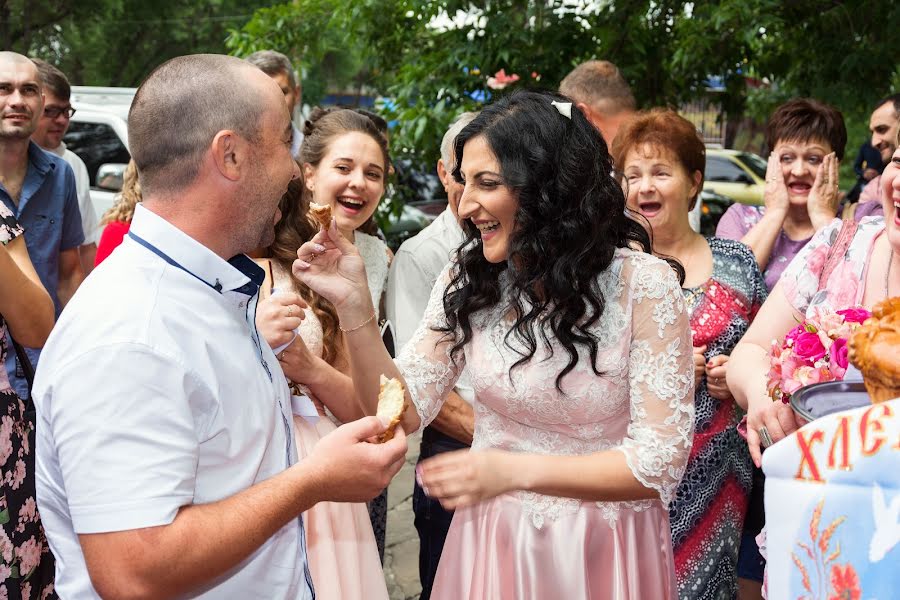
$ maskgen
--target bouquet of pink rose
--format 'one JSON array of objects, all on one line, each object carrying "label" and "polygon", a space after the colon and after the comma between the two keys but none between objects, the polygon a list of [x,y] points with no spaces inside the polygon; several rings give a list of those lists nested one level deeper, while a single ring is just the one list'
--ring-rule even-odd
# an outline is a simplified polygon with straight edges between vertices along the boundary
[{"label": "bouquet of pink rose", "polygon": [[851,335],[872,313],[862,308],[851,308],[834,312],[819,311],[796,326],[787,334],[782,342],[773,340],[770,356],[770,369],[768,375],[767,389],[772,398],[787,403],[792,393],[801,388],[816,383],[843,380],[848,366],[848,341]]}]

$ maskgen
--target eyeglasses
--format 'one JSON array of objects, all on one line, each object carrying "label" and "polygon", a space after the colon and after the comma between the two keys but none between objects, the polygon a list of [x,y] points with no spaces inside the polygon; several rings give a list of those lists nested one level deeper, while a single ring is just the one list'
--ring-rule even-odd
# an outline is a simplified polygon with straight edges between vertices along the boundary
[{"label": "eyeglasses", "polygon": [[69,119],[76,113],[76,109],[72,108],[71,106],[63,108],[51,106],[49,107],[45,107],[43,112],[44,116],[51,119],[55,119],[62,115]]}]

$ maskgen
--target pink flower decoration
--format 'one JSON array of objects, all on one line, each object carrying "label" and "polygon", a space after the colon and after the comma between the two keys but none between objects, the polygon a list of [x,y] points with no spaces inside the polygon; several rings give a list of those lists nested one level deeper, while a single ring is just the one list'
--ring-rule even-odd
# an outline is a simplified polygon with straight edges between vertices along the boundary
[{"label": "pink flower decoration", "polygon": [[506,74],[505,69],[501,69],[492,77],[488,77],[487,84],[489,88],[497,90],[503,89],[512,83],[517,81],[521,78],[515,73],[508,75]]},{"label": "pink flower decoration", "polygon": [[856,323],[862,323],[866,320],[871,317],[871,313],[867,310],[863,308],[851,308],[837,311],[836,314],[842,316],[845,321]]},{"label": "pink flower decoration", "polygon": [[826,354],[827,350],[816,333],[804,332],[798,335],[793,345],[793,349],[798,357],[808,362],[810,365],[821,358]]}]

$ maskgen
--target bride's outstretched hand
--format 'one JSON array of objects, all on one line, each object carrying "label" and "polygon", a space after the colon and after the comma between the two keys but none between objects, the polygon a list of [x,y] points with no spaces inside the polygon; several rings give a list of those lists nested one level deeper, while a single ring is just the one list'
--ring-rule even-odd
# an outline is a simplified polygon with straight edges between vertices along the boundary
[{"label": "bride's outstretched hand", "polygon": [[484,501],[517,488],[513,475],[514,468],[508,464],[509,453],[497,450],[485,450],[479,451],[462,450],[446,453],[423,461],[417,467],[416,474],[420,484],[427,495],[438,500],[445,509],[452,510]]},{"label": "bride's outstretched hand", "polygon": [[329,229],[320,230],[311,240],[303,244],[297,252],[298,260],[294,261],[292,270],[295,277],[314,291],[328,300],[338,309],[344,306],[352,306],[357,303],[371,302],[367,286],[367,280],[364,262],[356,247],[339,232],[333,219]]}]

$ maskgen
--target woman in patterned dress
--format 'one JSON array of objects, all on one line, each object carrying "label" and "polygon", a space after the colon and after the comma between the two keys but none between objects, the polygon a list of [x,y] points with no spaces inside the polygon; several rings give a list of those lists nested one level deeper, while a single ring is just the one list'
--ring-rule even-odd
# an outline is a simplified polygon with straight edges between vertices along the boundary
[{"label": "woman in patterned dress", "polygon": [[675,269],[649,253],[649,235],[626,212],[623,190],[611,176],[612,164],[600,134],[566,98],[555,93],[517,92],[484,109],[455,139],[456,178],[466,184],[459,208],[470,243],[438,279],[419,329],[394,363],[384,348],[374,348],[380,338],[359,252],[332,228],[302,246],[293,273],[334,303],[346,334],[354,385],[361,402],[371,407],[377,396],[379,374],[402,378],[411,404],[402,417],[405,430],[413,431],[432,420],[463,369],[471,376],[474,392],[475,429],[472,450],[446,453],[421,463],[419,475],[425,492],[455,511],[432,591],[432,599],[614,598],[621,600],[675,597],[675,580],[667,512],[689,455],[693,423],[693,385],[689,324]]},{"label": "woman in patterned dress", "polygon": [[683,600],[733,598],[737,593],[737,556],[751,482],[751,461],[746,445],[735,428],[742,415],[725,382],[724,374],[729,355],[747,328],[766,295],[764,281],[751,250],[739,242],[715,238],[706,239],[691,229],[688,216],[702,187],[705,164],[705,148],[691,123],[669,110],[656,110],[633,117],[620,131],[611,147],[614,161],[620,168],[629,208],[645,217],[650,225],[655,254],[676,258],[685,268],[683,291],[690,317],[695,359],[695,400],[696,420],[693,445],[685,474],[669,509],[679,598]]},{"label": "woman in patterned dress", "polygon": [[[35,485],[33,436],[35,417],[33,405],[19,398],[10,385],[5,368],[0,368],[0,399],[4,403],[0,413],[0,540],[0,597],[31,599],[57,598],[53,589],[54,565],[35,503]],[[7,331],[23,346],[42,348],[54,324],[54,308],[51,298],[42,285],[29,258],[22,229],[9,209],[0,202],[0,366],[4,363],[11,348],[7,348]]]}]

